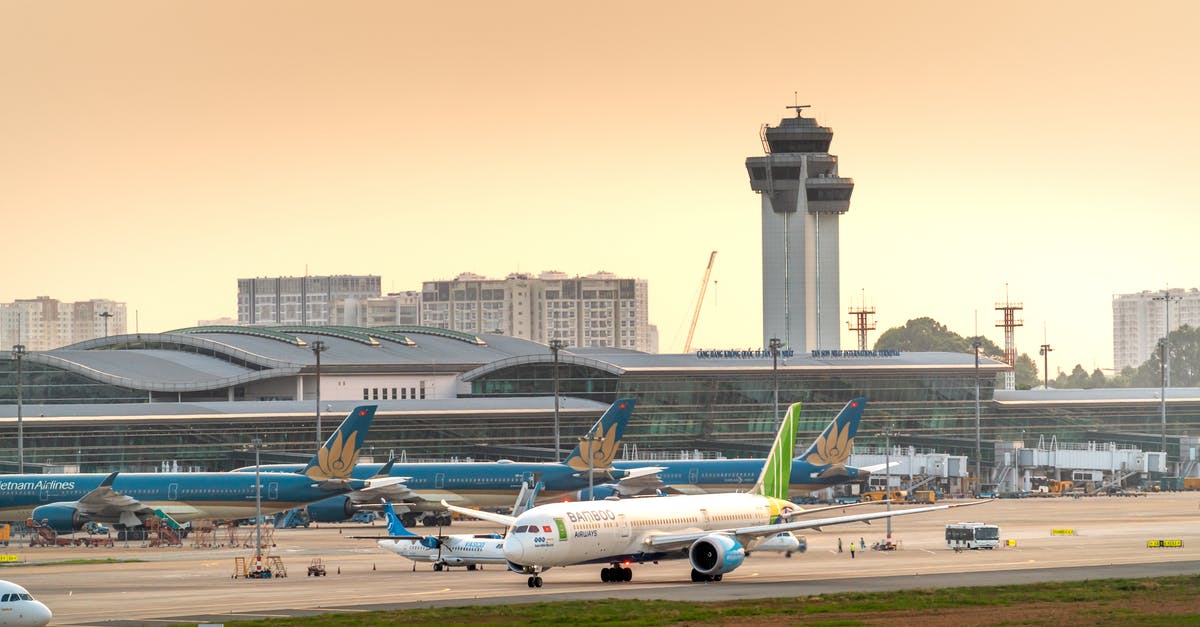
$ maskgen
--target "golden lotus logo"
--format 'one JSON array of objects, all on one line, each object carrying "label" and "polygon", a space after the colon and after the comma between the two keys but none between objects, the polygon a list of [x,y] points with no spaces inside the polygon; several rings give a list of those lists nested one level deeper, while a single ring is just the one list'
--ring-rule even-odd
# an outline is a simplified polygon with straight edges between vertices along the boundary
[{"label": "golden lotus logo", "polygon": [[806,457],[807,462],[816,466],[844,463],[850,454],[854,440],[850,435],[850,422],[839,427],[836,423],[816,442],[816,450]]},{"label": "golden lotus logo", "polygon": [[589,469],[606,468],[610,466],[616,455],[619,443],[617,435],[617,425],[613,424],[604,432],[593,438],[581,441],[579,447],[579,455],[570,457],[566,462],[569,467],[578,471],[585,471]]},{"label": "golden lotus logo", "polygon": [[315,480],[348,479],[357,462],[359,455],[356,440],[357,432],[352,432],[349,437],[343,440],[343,432],[339,430],[337,434],[329,446],[319,449],[317,455],[317,465],[309,468],[305,474]]}]

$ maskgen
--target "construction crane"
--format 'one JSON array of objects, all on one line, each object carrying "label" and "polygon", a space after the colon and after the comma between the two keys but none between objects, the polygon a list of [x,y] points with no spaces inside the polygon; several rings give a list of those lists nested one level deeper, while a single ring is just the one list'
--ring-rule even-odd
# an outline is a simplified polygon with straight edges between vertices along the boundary
[{"label": "construction crane", "polygon": [[711,253],[700,288],[699,294],[691,322],[683,349],[683,353],[690,352],[693,336],[704,299],[708,282],[713,268],[717,251],[713,250]]}]

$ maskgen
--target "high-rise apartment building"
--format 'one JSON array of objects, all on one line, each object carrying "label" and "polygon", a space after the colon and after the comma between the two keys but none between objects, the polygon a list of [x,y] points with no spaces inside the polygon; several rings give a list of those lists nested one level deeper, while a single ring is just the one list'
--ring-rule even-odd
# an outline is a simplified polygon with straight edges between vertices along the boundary
[{"label": "high-rise apartment building", "polygon": [[854,184],[852,179],[839,176],[837,157],[828,153],[833,131],[801,116],[802,107],[796,106],[796,118],[783,119],[777,127],[764,126],[761,133],[765,156],[747,157],[746,164],[752,189],[761,195],[763,279],[763,347],[768,346],[771,338],[778,338],[792,350],[837,349],[840,345],[839,216],[847,211]]},{"label": "high-rise apartment building", "polygon": [[1137,367],[1146,361],[1158,348],[1158,342],[1165,334],[1169,317],[1170,330],[1174,331],[1185,324],[1195,328],[1200,326],[1200,290],[1175,288],[1170,290],[1146,291],[1130,294],[1113,295],[1113,328],[1114,368],[1118,373],[1126,367]]},{"label": "high-rise apartment building", "polygon": [[335,324],[352,326],[371,327],[402,325],[421,325],[421,293],[417,291],[405,291],[388,294],[384,296],[364,299],[346,298],[337,303],[334,314]]},{"label": "high-rise apartment building", "polygon": [[102,298],[66,304],[45,295],[32,299],[19,299],[10,303],[0,303],[0,350],[8,350],[14,345],[20,344],[32,351],[48,350],[100,337],[125,334],[127,329],[126,304]]},{"label": "high-rise apartment building", "polygon": [[560,272],[544,272],[537,276],[515,273],[501,279],[490,279],[467,272],[449,281],[427,281],[422,284],[421,325],[474,333],[499,333],[546,343],[557,340],[574,347],[616,347],[657,353],[657,334],[648,321],[648,288],[645,279],[621,278],[605,272],[575,278]]},{"label": "high-rise apartment building", "polygon": [[375,275],[354,276],[350,275],[281,277],[269,277],[238,279],[238,322],[244,325],[306,325],[310,326],[340,324],[334,317],[338,302],[345,299],[362,300],[379,297],[381,293],[381,278]]}]

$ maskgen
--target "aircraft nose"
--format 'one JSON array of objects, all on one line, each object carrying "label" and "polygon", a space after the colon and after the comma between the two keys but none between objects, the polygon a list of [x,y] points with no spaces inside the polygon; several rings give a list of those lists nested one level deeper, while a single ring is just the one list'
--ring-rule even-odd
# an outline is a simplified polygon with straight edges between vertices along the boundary
[{"label": "aircraft nose", "polygon": [[46,625],[52,620],[52,613],[48,607],[39,601],[33,601],[22,608],[25,619],[31,621],[27,624],[42,626]]},{"label": "aircraft nose", "polygon": [[524,544],[519,534],[509,534],[506,538],[503,545],[503,551],[507,560],[520,564],[522,562],[524,554]]}]

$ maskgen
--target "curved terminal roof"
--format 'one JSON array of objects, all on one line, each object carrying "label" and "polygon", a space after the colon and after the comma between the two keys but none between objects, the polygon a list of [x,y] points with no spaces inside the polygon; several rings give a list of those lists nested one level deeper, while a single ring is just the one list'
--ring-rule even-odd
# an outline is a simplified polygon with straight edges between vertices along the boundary
[{"label": "curved terminal roof", "polygon": [[[321,364],[330,373],[369,370],[376,373],[434,372],[459,374],[466,382],[503,369],[526,364],[553,363],[553,356],[546,344],[500,335],[477,335],[417,326],[394,326],[377,328],[289,326],[264,327],[242,326],[203,326],[152,334],[134,334],[95,339],[53,350],[26,354],[26,360],[74,372],[95,381],[135,390],[155,392],[193,392],[214,390],[313,371],[316,361],[312,343],[322,341]],[[761,351],[702,351],[686,354],[651,354],[612,348],[574,348],[559,350],[559,363],[584,366],[617,376],[641,372],[742,372],[773,369],[771,354]],[[847,371],[960,370],[975,365],[971,354],[823,351],[778,358],[780,370],[813,369]],[[983,358],[978,367],[985,372],[1002,372],[1007,365]]]},{"label": "curved terminal roof", "polygon": [[74,372],[96,381],[128,388],[161,392],[186,392],[217,389],[254,381],[294,375],[315,367],[316,359],[311,343],[320,340],[325,346],[320,362],[332,372],[341,367],[368,365],[380,371],[433,370],[460,372],[510,357],[543,353],[549,356],[549,348],[536,342],[504,336],[475,336],[416,326],[375,329],[352,327],[271,327],[213,326],[179,329],[165,333],[121,335],[95,339],[57,349],[26,354],[26,360]]}]

